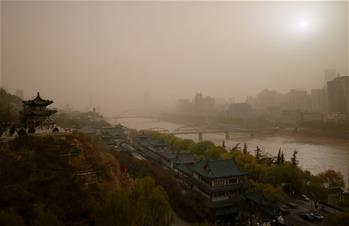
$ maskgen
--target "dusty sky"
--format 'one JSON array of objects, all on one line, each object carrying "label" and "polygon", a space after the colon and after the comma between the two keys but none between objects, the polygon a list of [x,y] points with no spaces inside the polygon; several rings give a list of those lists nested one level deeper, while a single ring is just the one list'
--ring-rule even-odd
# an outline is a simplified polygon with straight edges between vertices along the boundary
[{"label": "dusty sky", "polygon": [[3,1],[1,7],[1,25],[2,85],[12,92],[18,89],[23,89],[27,98],[31,97],[39,90],[43,96],[56,100],[56,106],[70,104],[73,108],[84,110],[89,103],[99,107],[103,113],[111,115],[129,108],[143,108],[144,93],[148,93],[152,103],[162,105],[171,105],[176,98],[192,97],[195,92],[201,91],[206,95],[228,98],[234,97],[243,102],[246,96],[255,94],[265,87],[285,92],[292,88],[302,88],[309,89],[323,86],[325,68],[333,68],[343,75],[348,75],[348,3],[344,1],[340,2],[215,2],[87,2],[10,2]]}]

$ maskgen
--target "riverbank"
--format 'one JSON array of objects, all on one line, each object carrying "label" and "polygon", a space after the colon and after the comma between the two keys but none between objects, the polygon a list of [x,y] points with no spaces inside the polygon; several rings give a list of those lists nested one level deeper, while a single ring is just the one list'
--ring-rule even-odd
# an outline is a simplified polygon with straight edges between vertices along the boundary
[{"label": "riverbank", "polygon": [[239,120],[235,122],[226,122],[214,121],[209,123],[203,122],[205,120],[185,120],[178,118],[167,117],[162,120],[169,122],[176,124],[189,125],[200,128],[210,127],[217,128],[224,126],[232,127],[238,127],[242,129],[245,129],[261,133],[261,132],[274,135],[285,135],[292,136],[296,138],[307,140],[313,140],[313,138],[319,139],[333,143],[342,143],[349,146],[349,130],[346,121],[343,126],[338,122],[305,122],[297,128],[298,130],[296,133],[294,132],[295,128],[277,128],[264,120],[260,121],[258,120],[254,120],[247,122]]},{"label": "riverbank", "polygon": [[344,146],[348,148],[348,155],[349,153],[349,137],[346,139],[332,137],[315,135],[316,134],[308,134],[300,132],[296,133],[284,130],[281,130],[276,133],[272,135],[268,135],[271,136],[276,136],[274,135],[281,136],[285,136],[296,139],[297,141],[305,143],[327,145]]},{"label": "riverbank", "polygon": [[[307,135],[299,133],[294,133],[293,130],[280,130],[273,133],[254,133],[254,137],[249,133],[230,133],[230,139],[225,139],[225,133],[209,134],[203,134],[203,139],[206,141],[211,141],[218,145],[222,145],[224,139],[225,145],[228,150],[233,147],[239,142],[241,148],[245,142],[247,144],[249,152],[253,154],[257,146],[261,147],[264,152],[269,155],[276,156],[280,148],[284,153],[285,159],[289,160],[292,156],[294,150],[297,150],[299,164],[303,169],[315,174],[327,169],[332,169],[341,172],[347,183],[348,179],[349,149],[349,141],[344,139],[326,138]],[[123,119],[117,122],[126,126],[127,127],[139,130],[153,128],[162,128],[171,131],[177,128],[184,126],[184,124],[177,124],[172,122],[142,118],[136,119]],[[185,135],[178,135],[178,137],[185,139],[191,139],[198,143],[198,134],[187,134]]]}]

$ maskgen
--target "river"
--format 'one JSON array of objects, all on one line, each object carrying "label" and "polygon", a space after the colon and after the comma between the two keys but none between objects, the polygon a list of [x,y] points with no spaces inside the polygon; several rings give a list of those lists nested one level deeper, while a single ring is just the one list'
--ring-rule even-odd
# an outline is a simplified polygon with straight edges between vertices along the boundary
[{"label": "river", "polygon": [[[234,133],[230,134],[230,139],[225,139],[225,135],[223,134],[203,134],[203,139],[211,141],[218,145],[222,145],[223,139],[227,148],[231,148],[240,142],[241,146],[246,143],[250,152],[253,153],[257,145],[266,153],[275,156],[280,148],[284,153],[286,160],[289,160],[292,156],[294,149],[298,152],[297,157],[299,161],[299,164],[302,169],[308,170],[313,174],[318,174],[318,173],[328,169],[332,169],[341,172],[345,179],[346,183],[348,182],[349,152],[348,143],[311,137],[313,138],[301,139],[286,135],[252,136],[247,133]],[[171,131],[179,127],[184,126],[179,124],[151,119],[143,118],[125,118],[118,120],[118,123],[130,128],[137,129],[162,128]],[[178,137],[190,139],[198,141],[198,134],[190,134],[188,135],[178,135]]]}]

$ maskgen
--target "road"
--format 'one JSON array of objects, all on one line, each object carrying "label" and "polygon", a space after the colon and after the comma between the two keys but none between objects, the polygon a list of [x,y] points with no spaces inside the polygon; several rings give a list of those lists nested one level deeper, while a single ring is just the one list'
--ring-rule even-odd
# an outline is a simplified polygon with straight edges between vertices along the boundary
[{"label": "road", "polygon": [[319,221],[315,220],[314,222],[310,222],[301,218],[300,215],[305,213],[309,213],[312,209],[310,205],[310,202],[307,202],[300,200],[299,199],[291,201],[298,205],[297,208],[293,209],[290,209],[290,214],[284,217],[285,221],[286,224],[296,226],[318,226],[323,225],[323,223]]}]

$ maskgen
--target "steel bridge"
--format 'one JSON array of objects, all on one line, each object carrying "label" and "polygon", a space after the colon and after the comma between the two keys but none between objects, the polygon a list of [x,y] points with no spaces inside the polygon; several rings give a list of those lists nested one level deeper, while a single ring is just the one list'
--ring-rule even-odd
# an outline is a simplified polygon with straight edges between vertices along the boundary
[{"label": "steel bridge", "polygon": [[172,132],[167,129],[161,128],[150,128],[146,130],[154,131],[162,133],[177,135],[197,134],[198,134],[198,140],[201,141],[203,140],[203,134],[216,134],[221,133],[225,134],[225,139],[230,139],[230,133],[235,132],[251,132],[250,130],[238,128],[227,128],[223,129],[219,128],[203,128],[188,126],[184,126],[174,129]]}]

